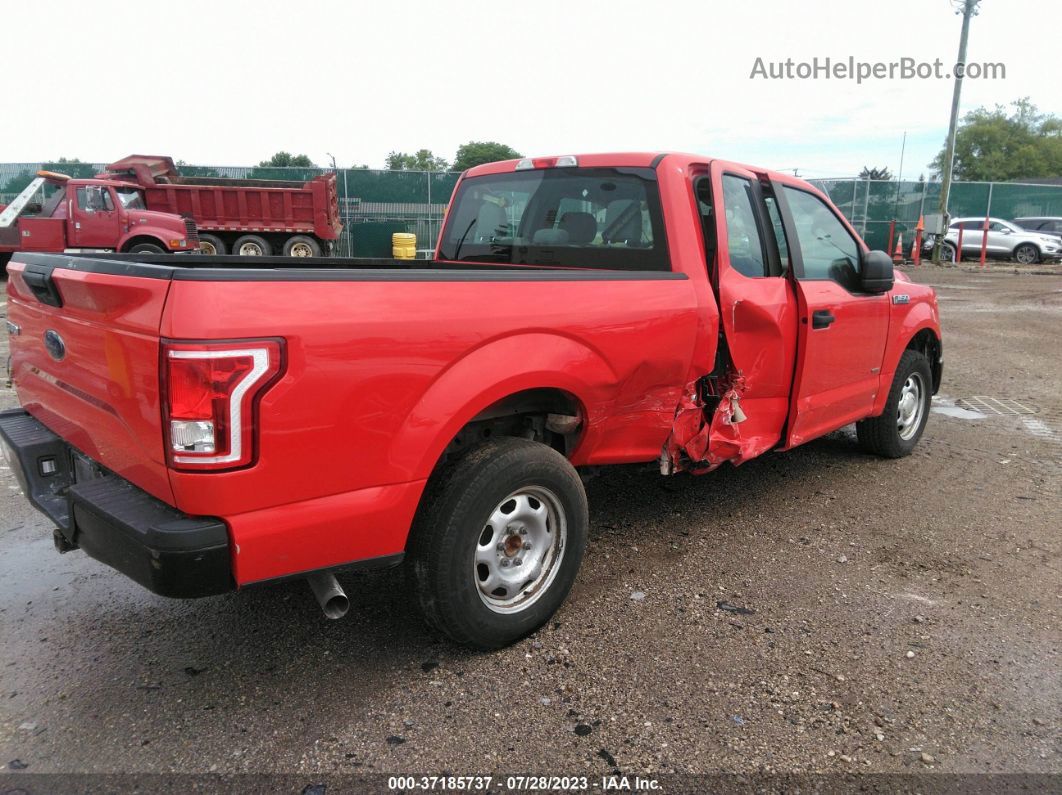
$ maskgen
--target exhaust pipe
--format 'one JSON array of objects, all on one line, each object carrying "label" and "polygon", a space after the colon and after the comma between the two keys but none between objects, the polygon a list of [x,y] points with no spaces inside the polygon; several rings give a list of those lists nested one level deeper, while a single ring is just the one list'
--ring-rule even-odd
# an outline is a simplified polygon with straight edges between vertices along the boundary
[{"label": "exhaust pipe", "polygon": [[349,611],[349,601],[344,590],[333,574],[315,574],[307,577],[307,581],[325,615],[329,619],[340,619]]}]

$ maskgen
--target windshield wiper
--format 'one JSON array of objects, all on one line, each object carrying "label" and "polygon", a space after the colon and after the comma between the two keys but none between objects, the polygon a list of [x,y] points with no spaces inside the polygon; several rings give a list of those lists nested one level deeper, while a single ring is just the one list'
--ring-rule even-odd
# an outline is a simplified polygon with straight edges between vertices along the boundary
[{"label": "windshield wiper", "polygon": [[459,261],[459,256],[461,248],[471,230],[476,224],[478,220],[478,217],[474,217],[460,238],[455,249],[453,257],[453,261]]}]

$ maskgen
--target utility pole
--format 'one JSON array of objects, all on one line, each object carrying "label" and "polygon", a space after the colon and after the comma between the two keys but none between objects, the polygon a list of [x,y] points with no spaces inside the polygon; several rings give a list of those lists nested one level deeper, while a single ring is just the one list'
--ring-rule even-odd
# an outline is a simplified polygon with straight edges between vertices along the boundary
[{"label": "utility pole", "polygon": [[957,62],[954,68],[954,85],[948,135],[943,166],[940,200],[940,213],[943,219],[943,232],[936,237],[933,253],[933,262],[939,262],[942,242],[950,220],[948,213],[948,204],[953,171],[958,112],[961,94],[962,82],[965,73],[967,46],[970,22],[972,16],[976,15],[980,0],[952,0],[953,4],[963,16]]}]

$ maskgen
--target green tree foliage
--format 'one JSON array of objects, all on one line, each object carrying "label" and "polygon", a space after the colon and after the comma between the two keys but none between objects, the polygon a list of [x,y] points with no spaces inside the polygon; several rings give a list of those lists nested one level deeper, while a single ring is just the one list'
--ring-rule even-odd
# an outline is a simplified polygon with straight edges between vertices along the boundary
[{"label": "green tree foliage", "polygon": [[449,170],[449,163],[444,158],[435,156],[429,149],[422,149],[413,154],[391,151],[386,159],[386,169],[393,170],[428,171],[435,172]]},{"label": "green tree foliage", "polygon": [[471,141],[459,147],[455,156],[453,166],[453,171],[462,171],[486,163],[504,160],[508,160],[523,157],[520,153],[507,145],[492,141]]},{"label": "green tree foliage", "polygon": [[893,178],[888,168],[887,167],[879,168],[864,167],[859,175],[859,179],[880,180],[892,180]]},{"label": "green tree foliage", "polygon": [[248,178],[299,181],[305,181],[324,172],[315,165],[306,154],[294,155],[287,152],[281,151],[276,153],[268,160],[261,161],[256,167],[249,172]]},{"label": "green tree foliage", "polygon": [[[1049,114],[1041,114],[1027,97],[1011,103],[1012,112],[1008,114],[1005,106],[997,105],[992,111],[981,106],[965,115],[958,129],[956,138],[954,178],[958,180],[999,181],[1062,176],[1062,118]],[[943,148],[930,165],[936,175],[943,173],[945,152]]]},{"label": "green tree foliage", "polygon": [[257,166],[265,168],[271,167],[276,168],[315,168],[316,166],[306,154],[293,155],[284,151],[279,151],[268,160],[261,161]]}]

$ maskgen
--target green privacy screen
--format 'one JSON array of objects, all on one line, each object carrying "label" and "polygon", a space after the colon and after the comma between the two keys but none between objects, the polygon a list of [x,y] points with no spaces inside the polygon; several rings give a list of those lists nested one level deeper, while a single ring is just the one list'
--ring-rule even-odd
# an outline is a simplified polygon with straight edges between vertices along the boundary
[{"label": "green privacy screen", "polygon": [[[337,170],[337,186],[345,228],[336,253],[347,256],[387,257],[391,254],[391,233],[414,232],[422,256],[434,246],[446,207],[459,173],[355,169]],[[910,248],[919,216],[937,212],[940,193],[940,182],[843,179],[812,179],[808,180],[826,193],[858,230],[871,248],[885,249],[888,245],[890,222],[896,221],[896,232],[903,235],[905,251]],[[948,202],[951,216],[991,216],[1005,219],[1041,215],[1062,216],[1062,186],[1017,183],[955,182]],[[0,163],[0,204],[8,202],[31,181],[36,171],[41,169],[63,172],[75,177],[89,177],[105,169],[105,163]],[[303,181],[328,170],[316,168],[284,168],[181,165],[181,173],[191,176],[293,180]]]}]

